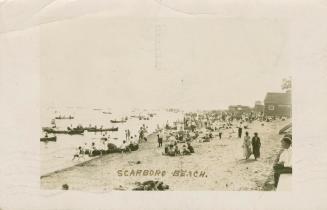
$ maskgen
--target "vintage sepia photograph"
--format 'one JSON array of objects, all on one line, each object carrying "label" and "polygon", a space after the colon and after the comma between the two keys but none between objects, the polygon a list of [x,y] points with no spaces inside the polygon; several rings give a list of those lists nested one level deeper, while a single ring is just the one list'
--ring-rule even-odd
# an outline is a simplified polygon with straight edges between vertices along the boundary
[{"label": "vintage sepia photograph", "polygon": [[167,210],[242,209],[274,210],[279,209],[326,210],[327,164],[326,160],[327,118],[327,48],[326,1],[291,1],[277,0],[265,1],[167,0],[0,0],[0,137],[1,141],[0,164],[0,210],[44,210],[161,209]]},{"label": "vintage sepia photograph", "polygon": [[92,15],[40,26],[40,41],[41,55],[40,66],[41,76],[40,175],[41,189],[50,190],[54,189],[102,192],[115,190],[126,191],[187,191],[202,190],[225,191],[291,191],[292,167],[292,82],[288,56],[288,22],[264,19],[194,18],[126,18]]}]

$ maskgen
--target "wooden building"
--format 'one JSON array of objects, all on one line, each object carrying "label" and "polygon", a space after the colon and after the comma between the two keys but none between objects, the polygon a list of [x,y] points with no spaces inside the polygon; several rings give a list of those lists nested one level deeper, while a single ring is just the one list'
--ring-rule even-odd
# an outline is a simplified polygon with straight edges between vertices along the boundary
[{"label": "wooden building", "polygon": [[268,92],[265,98],[264,103],[264,114],[267,116],[281,116],[290,117],[291,115],[292,110],[291,101],[291,93],[289,92],[284,93]]}]

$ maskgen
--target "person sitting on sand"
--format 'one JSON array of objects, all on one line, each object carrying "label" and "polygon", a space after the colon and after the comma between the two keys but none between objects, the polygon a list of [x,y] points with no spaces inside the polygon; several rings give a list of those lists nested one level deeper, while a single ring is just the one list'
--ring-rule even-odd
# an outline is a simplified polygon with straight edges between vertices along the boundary
[{"label": "person sitting on sand", "polygon": [[69,190],[69,185],[67,184],[63,184],[62,186],[62,190]]},{"label": "person sitting on sand", "polygon": [[167,153],[165,153],[169,156],[175,156],[176,155],[174,145],[173,144],[169,144],[168,148],[167,149]]},{"label": "person sitting on sand", "polygon": [[120,149],[122,153],[126,152],[130,152],[130,148],[127,146],[129,146],[125,140],[124,140],[120,147]]},{"label": "person sitting on sand", "polygon": [[179,149],[177,144],[176,144],[174,149],[175,151],[175,155],[180,155],[181,153]]},{"label": "person sitting on sand", "polygon": [[83,146],[84,154],[90,154],[90,150],[89,145],[85,142]]},{"label": "person sitting on sand", "polygon": [[89,156],[95,156],[98,152],[97,148],[95,144],[95,142],[92,142],[90,150]]},{"label": "person sitting on sand", "polygon": [[131,136],[131,142],[130,147],[131,151],[135,151],[138,150],[139,146],[138,142],[136,138],[133,138],[133,136]]},{"label": "person sitting on sand", "polygon": [[194,153],[194,149],[190,142],[187,142],[187,149],[191,152],[189,153]]},{"label": "person sitting on sand", "polygon": [[84,154],[84,152],[81,146],[80,145],[77,149],[76,153],[74,155],[72,160],[75,160],[75,158],[78,158],[78,161],[82,156],[84,160],[85,159]]},{"label": "person sitting on sand", "polygon": [[277,187],[280,175],[280,174],[284,174],[286,173],[291,174],[292,172],[292,138],[288,136],[284,136],[281,142],[282,149],[280,153],[275,161],[273,168],[274,170],[274,183],[275,187]]},{"label": "person sitting on sand", "polygon": [[107,145],[107,149],[108,153],[112,153],[120,151],[118,147],[117,149],[117,146],[114,144],[109,142]]},{"label": "person sitting on sand", "polygon": [[184,155],[190,155],[191,153],[186,146],[187,145],[183,145],[181,154]]},{"label": "person sitting on sand", "polygon": [[210,138],[208,133],[207,132],[203,138],[202,136],[203,142],[210,142]]},{"label": "person sitting on sand", "polygon": [[100,150],[102,156],[107,150],[107,138],[106,140],[102,141],[100,145]]},{"label": "person sitting on sand", "polygon": [[161,191],[168,190],[169,188],[169,186],[164,184],[160,181],[154,181],[150,180],[142,183],[136,183],[138,186],[132,190],[139,191]]},{"label": "person sitting on sand", "polygon": [[164,149],[164,153],[162,154],[167,155],[168,155],[169,147],[169,146],[170,145],[166,144]]}]

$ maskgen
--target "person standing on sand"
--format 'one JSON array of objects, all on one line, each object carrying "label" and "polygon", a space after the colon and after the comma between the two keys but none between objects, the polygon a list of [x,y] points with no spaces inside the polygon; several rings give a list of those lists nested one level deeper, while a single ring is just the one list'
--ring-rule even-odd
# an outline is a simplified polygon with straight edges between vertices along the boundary
[{"label": "person standing on sand", "polygon": [[142,127],[140,127],[139,132],[139,140],[142,141],[144,137],[144,132]]},{"label": "person standing on sand", "polygon": [[246,160],[250,157],[252,152],[251,151],[251,139],[248,133],[249,132],[246,132],[244,137],[244,141],[242,146],[243,148],[244,156]]},{"label": "person standing on sand", "polygon": [[160,131],[157,136],[158,136],[158,147],[162,147],[163,137],[162,131]]},{"label": "person standing on sand", "polygon": [[258,138],[258,133],[254,133],[254,137],[252,139],[252,144],[253,154],[255,158],[256,161],[260,156],[260,150],[261,144],[259,136]]},{"label": "person standing on sand", "polygon": [[219,139],[223,138],[222,137],[222,129],[219,125],[218,131],[219,135]]},{"label": "person standing on sand", "polygon": [[241,121],[238,127],[238,137],[241,138],[242,136],[242,123]]}]

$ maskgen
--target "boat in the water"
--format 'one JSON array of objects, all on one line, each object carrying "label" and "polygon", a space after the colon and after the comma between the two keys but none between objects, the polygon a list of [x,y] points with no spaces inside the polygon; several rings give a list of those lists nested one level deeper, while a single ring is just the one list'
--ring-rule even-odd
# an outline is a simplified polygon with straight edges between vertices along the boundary
[{"label": "boat in the water", "polygon": [[53,141],[55,142],[57,139],[57,137],[55,136],[51,136],[53,137],[42,137],[41,136],[40,141],[44,142]]},{"label": "boat in the water", "polygon": [[111,114],[113,113],[104,111],[101,113],[106,114]]},{"label": "boat in the water", "polygon": [[138,119],[141,120],[149,120],[151,118],[143,116],[139,116]]},{"label": "boat in the water", "polygon": [[89,132],[99,132],[114,131],[118,131],[118,127],[106,128],[89,127],[88,127],[87,127],[83,129]]},{"label": "boat in the water", "polygon": [[128,121],[126,120],[110,120],[111,123],[126,123]]},{"label": "boat in the water", "polygon": [[67,116],[69,117],[63,116],[58,116],[54,118],[57,119],[74,119],[74,117],[72,116]]},{"label": "boat in the water", "polygon": [[47,127],[41,129],[44,129],[42,130],[48,133],[59,134],[67,134],[71,135],[78,134],[82,134],[84,133],[84,129],[82,128],[76,128],[64,130],[59,130]]}]

